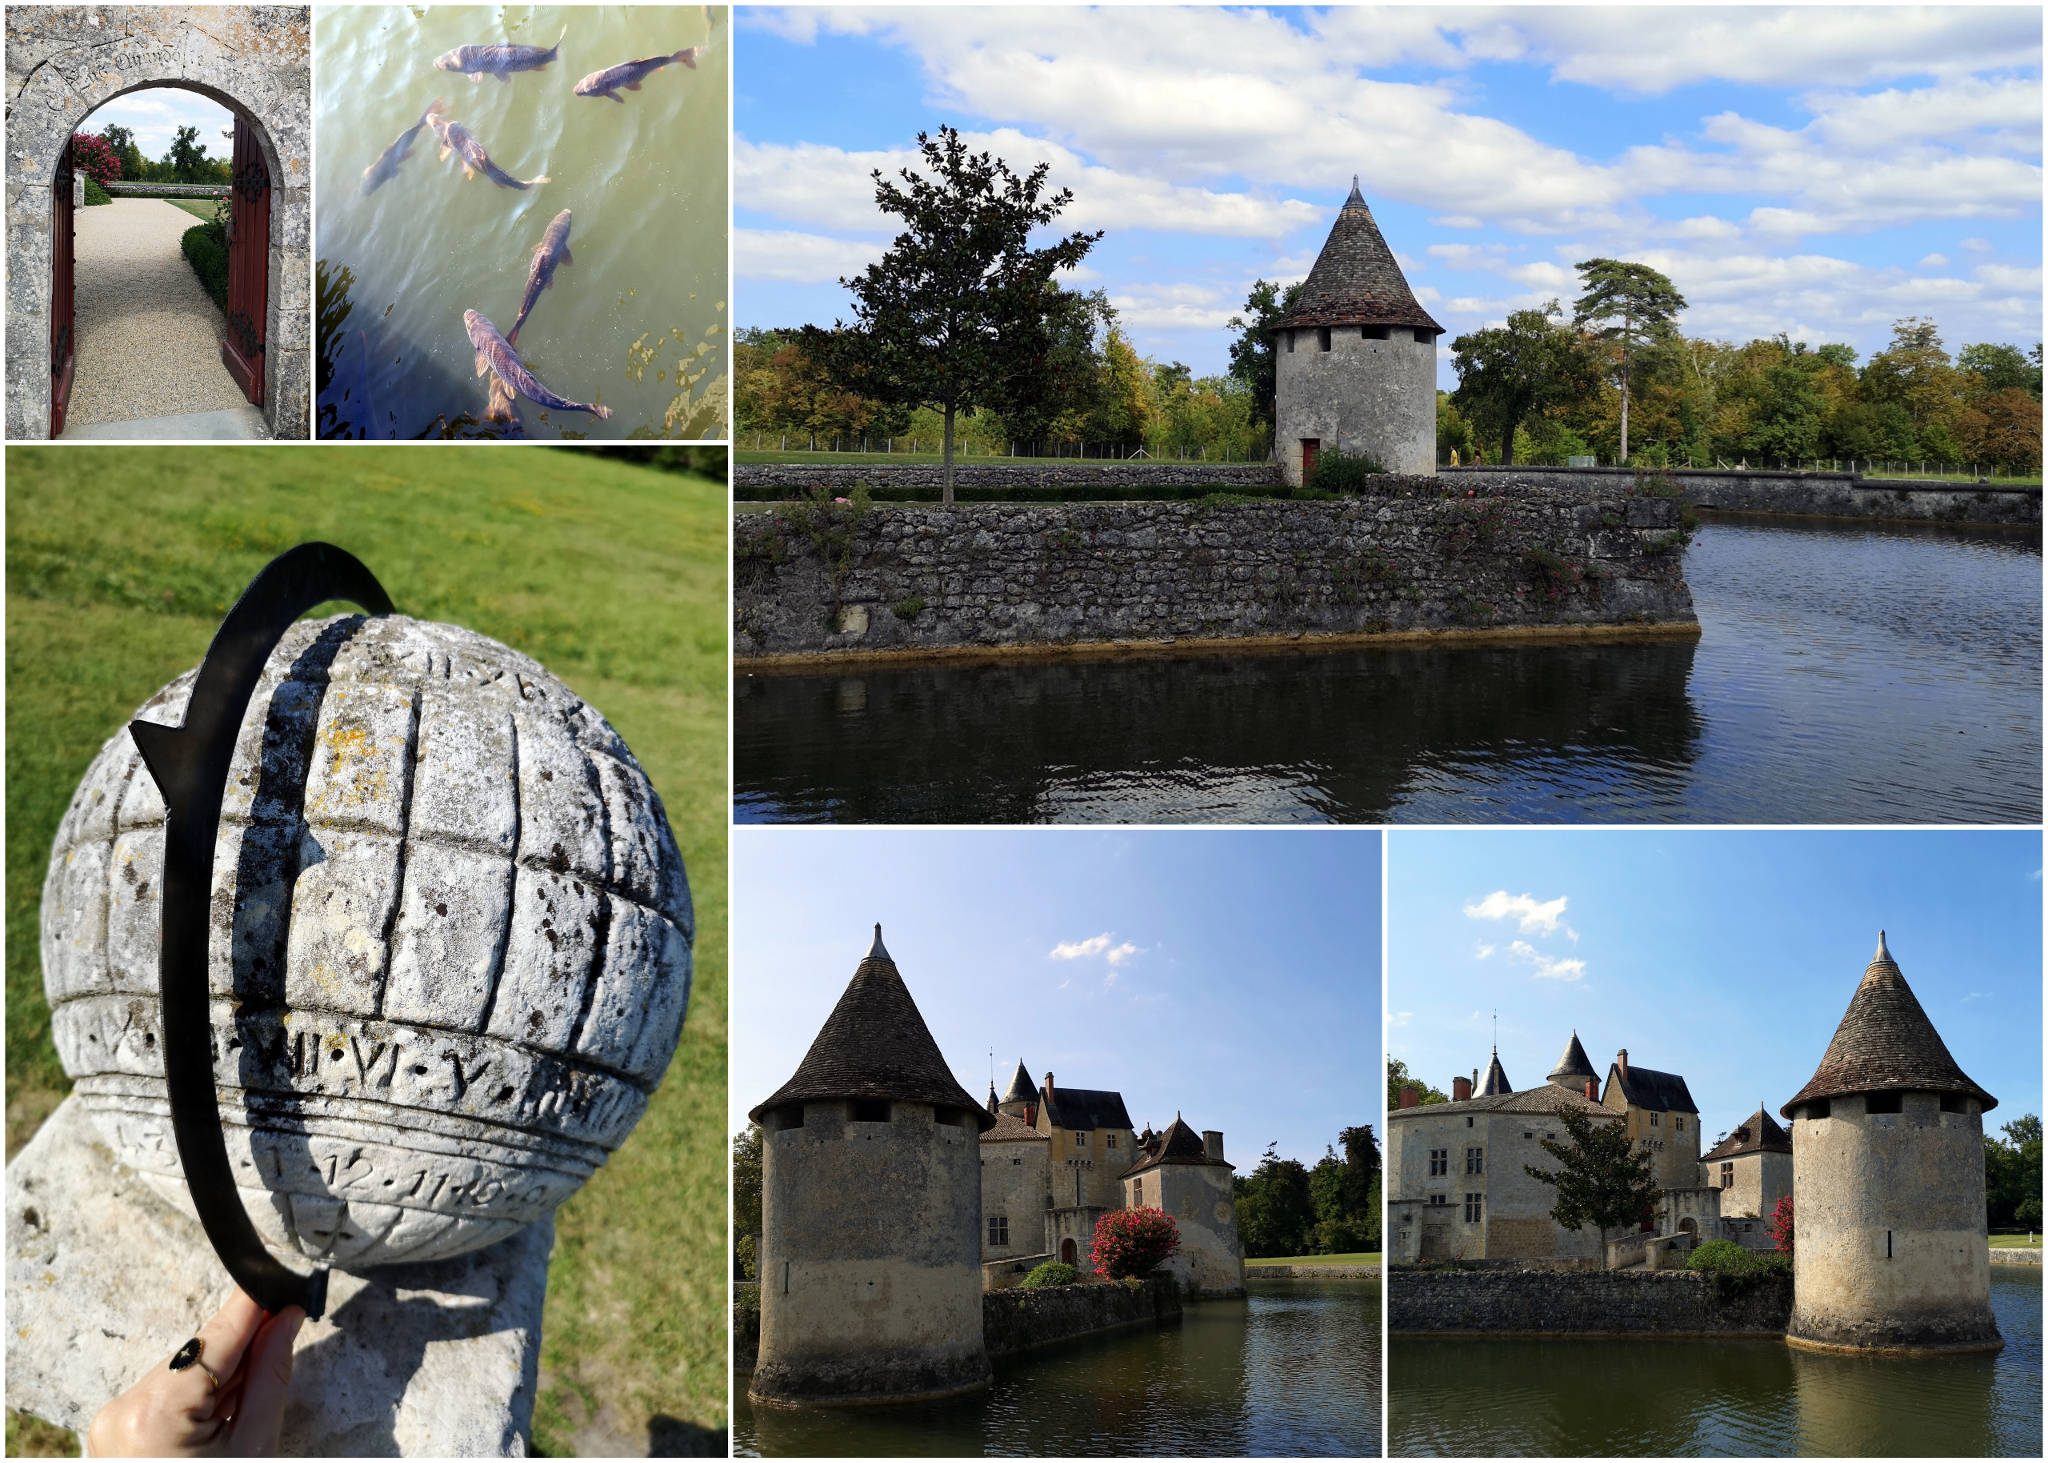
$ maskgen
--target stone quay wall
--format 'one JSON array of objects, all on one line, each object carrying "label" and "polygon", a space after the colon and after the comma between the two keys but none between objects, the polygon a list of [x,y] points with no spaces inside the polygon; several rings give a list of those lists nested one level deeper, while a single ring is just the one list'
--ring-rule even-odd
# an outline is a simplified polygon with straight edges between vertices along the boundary
[{"label": "stone quay wall", "polygon": [[1716,1298],[1708,1275],[1689,1271],[1584,1272],[1514,1268],[1415,1270],[1397,1268],[1388,1280],[1388,1325],[1391,1333],[1615,1334],[1783,1336],[1789,1320],[1793,1289],[1789,1277],[1769,1279],[1734,1296]]},{"label": "stone quay wall", "polygon": [[1697,622],[1681,570],[1684,531],[1676,498],[1638,495],[1631,480],[1605,482],[1594,496],[1575,483],[1534,482],[1507,495],[1444,492],[1436,478],[1388,478],[1389,493],[1333,501],[1145,502],[1105,504],[797,505],[735,516],[735,654],[741,660],[858,655],[905,656],[1026,647],[1364,639],[1476,631],[1500,634],[1612,632],[1619,627],[1697,634]]},{"label": "stone quay wall", "polygon": [[[1129,461],[1094,463],[1065,459],[1046,459],[1035,463],[965,465],[955,461],[956,489],[963,486],[1013,488],[1094,485],[1110,490],[1205,486],[1219,490],[1270,491],[1279,481],[1274,463],[1237,463]],[[864,482],[872,489],[943,489],[944,466],[936,464],[799,465],[779,464],[734,464],[734,489],[766,489],[793,500],[819,484],[843,495]]]},{"label": "stone quay wall", "polygon": [[[1988,484],[1973,485],[1901,479],[1868,479],[1855,472],[1773,472],[1677,469],[1669,473],[1689,505],[1723,512],[2001,525],[2039,525],[2042,521],[2042,488]],[[1513,490],[1528,482],[1573,483],[1586,493],[1600,492],[1600,485],[1618,479],[1634,482],[1635,469],[1524,467],[1445,468],[1441,474],[1451,483],[1494,483],[1496,491]]]},{"label": "stone quay wall", "polygon": [[1988,1250],[1991,1264],[2020,1265],[2039,1267],[2042,1263],[2043,1252],[2041,1248],[2031,1248],[1995,1247]]},{"label": "stone quay wall", "polygon": [[1089,1283],[1034,1289],[1012,1289],[988,1293],[983,1298],[985,1341],[990,1357],[995,1360],[1088,1335],[1144,1324],[1178,1323],[1183,1309],[1178,1287],[1169,1279],[1148,1279],[1135,1287],[1119,1283]]},{"label": "stone quay wall", "polygon": [[1286,1265],[1248,1264],[1244,1267],[1246,1281],[1265,1278],[1350,1278],[1379,1280],[1382,1274],[1382,1266],[1375,1264],[1320,1265],[1316,1264]]}]

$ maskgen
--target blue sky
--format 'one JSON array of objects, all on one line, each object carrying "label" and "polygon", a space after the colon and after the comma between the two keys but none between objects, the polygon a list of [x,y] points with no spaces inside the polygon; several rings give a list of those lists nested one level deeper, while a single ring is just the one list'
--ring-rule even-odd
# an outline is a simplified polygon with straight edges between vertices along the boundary
[{"label": "blue sky", "polygon": [[1961,1068],[2000,1100],[1987,1127],[2042,1110],[2042,840],[2039,832],[1500,831],[1389,835],[1388,1051],[1440,1090],[1488,1061],[1492,1011],[1498,1009],[1501,1063],[1516,1089],[1543,1083],[1575,1028],[1602,1078],[1621,1047],[1637,1065],[1682,1074],[1700,1110],[1708,1143],[1768,1102],[1773,1114],[1811,1078],[1884,929],[1902,972]]},{"label": "blue sky", "polygon": [[235,119],[228,109],[198,93],[172,87],[155,87],[121,95],[91,114],[79,130],[100,134],[109,123],[124,126],[134,132],[137,145],[146,158],[157,162],[169,151],[178,127],[189,125],[199,127],[198,141],[206,147],[208,157],[232,159],[233,147],[230,135]]},{"label": "blue sky", "polygon": [[987,1093],[992,1052],[999,1092],[1021,1057],[1037,1082],[1050,1069],[1058,1085],[1119,1090],[1136,1127],[1166,1126],[1179,1111],[1192,1127],[1223,1130],[1228,1159],[1247,1171],[1271,1141],[1283,1155],[1313,1162],[1347,1125],[1378,1122],[1383,1101],[1379,1062],[1380,842],[1377,831],[737,830],[732,836],[731,921],[733,988],[729,1132],[792,1074],[868,949],[875,922],[955,1076],[979,1099]]},{"label": "blue sky", "polygon": [[[1982,339],[2033,345],[2041,324],[2041,15],[2038,8],[1214,9],[952,8],[739,11],[735,91],[736,321],[740,326],[827,322],[846,312],[837,277],[856,273],[896,232],[873,207],[872,169],[892,173],[913,158],[915,132],[951,123],[1020,168],[1043,159],[1076,196],[1065,225],[1107,231],[1078,280],[1108,292],[1140,351],[1215,374],[1227,366],[1228,321],[1255,279],[1304,277],[1355,174],[1421,302],[1455,335],[1577,289],[1576,261],[1603,255],[1641,260],[1667,272],[1692,306],[1679,323],[1692,334],[1738,341],[1776,334],[1882,350],[1897,317],[1932,314],[1951,349]],[[1443,348],[1439,382],[1456,384]]]}]

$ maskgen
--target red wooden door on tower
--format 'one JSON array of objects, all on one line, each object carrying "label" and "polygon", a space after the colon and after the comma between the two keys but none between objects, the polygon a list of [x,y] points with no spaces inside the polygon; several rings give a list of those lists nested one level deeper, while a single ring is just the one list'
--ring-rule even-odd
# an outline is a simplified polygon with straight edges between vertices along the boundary
[{"label": "red wooden door on tower", "polygon": [[1320,439],[1301,439],[1302,463],[1302,479],[1305,486],[1313,476],[1319,455]]},{"label": "red wooden door on tower", "polygon": [[52,280],[50,304],[51,403],[50,436],[61,436],[75,371],[73,155],[69,141],[62,150],[53,184],[52,257]]},{"label": "red wooden door on tower", "polygon": [[228,251],[228,303],[222,361],[252,405],[263,405],[270,218],[270,179],[253,129],[239,116],[235,120]]}]

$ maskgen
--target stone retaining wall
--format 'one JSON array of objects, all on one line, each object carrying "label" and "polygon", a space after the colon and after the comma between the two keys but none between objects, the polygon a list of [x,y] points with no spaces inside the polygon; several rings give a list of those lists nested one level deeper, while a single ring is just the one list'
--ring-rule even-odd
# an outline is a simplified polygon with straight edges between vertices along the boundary
[{"label": "stone retaining wall", "polygon": [[1988,1251],[1991,1264],[2023,1265],[2038,1266],[2042,1264],[2043,1251],[2039,1248],[1994,1247]]},{"label": "stone retaining wall", "polygon": [[1403,1267],[1388,1276],[1388,1331],[1395,1333],[1634,1334],[1693,1335],[1783,1335],[1789,1320],[1792,1296],[1791,1277],[1770,1278],[1735,1296],[1717,1300],[1707,1275],[1689,1271],[1572,1272],[1527,1269],[1413,1270]]},{"label": "stone retaining wall", "polygon": [[1681,504],[1674,498],[1638,495],[1632,479],[1604,481],[1591,495],[1577,482],[1533,482],[1508,495],[1447,495],[1436,478],[1388,478],[1389,494],[1335,501],[1173,502],[1043,505],[794,505],[735,517],[735,655],[742,660],[858,655],[909,655],[1025,647],[1340,640],[1453,632],[1584,634],[1621,628],[1697,634],[1697,623],[1681,570]]},{"label": "stone retaining wall", "polygon": [[1118,1283],[1092,1283],[1034,1289],[1009,1289],[983,1295],[985,1342],[992,1360],[1080,1337],[1146,1323],[1166,1324],[1180,1321],[1183,1306],[1177,1287],[1168,1279],[1151,1279],[1133,1287]]},{"label": "stone retaining wall", "polygon": [[1361,1264],[1345,1265],[1256,1265],[1247,1263],[1244,1274],[1247,1281],[1263,1278],[1338,1278],[1381,1279],[1382,1266]]},{"label": "stone retaining wall", "polygon": [[[1970,485],[1890,479],[1869,480],[1857,473],[1775,473],[1723,470],[1674,469],[1669,475],[1691,505],[1718,511],[1824,517],[1851,517],[1955,523],[2038,525],[2042,520],[2042,488],[1990,484]],[[1617,480],[1633,482],[1638,474],[1631,468],[1482,467],[1443,470],[1446,481],[1491,483],[1493,491],[1510,491],[1532,482],[1569,483],[1590,495]]]},{"label": "stone retaining wall", "polygon": [[[955,484],[1010,488],[1094,483],[1107,488],[1144,488],[1198,486],[1268,490],[1278,481],[1275,464],[1131,461],[1100,463],[1047,459],[1038,463],[963,465],[956,461]],[[842,494],[864,481],[872,488],[942,489],[944,477],[943,465],[905,464],[820,465],[802,464],[734,464],[734,488],[773,488],[794,499],[814,485],[824,485]]]},{"label": "stone retaining wall", "polygon": [[132,182],[116,182],[104,186],[108,193],[115,196],[129,196],[152,197],[163,196],[186,197],[218,197],[228,194],[229,186],[225,184],[176,184]]}]

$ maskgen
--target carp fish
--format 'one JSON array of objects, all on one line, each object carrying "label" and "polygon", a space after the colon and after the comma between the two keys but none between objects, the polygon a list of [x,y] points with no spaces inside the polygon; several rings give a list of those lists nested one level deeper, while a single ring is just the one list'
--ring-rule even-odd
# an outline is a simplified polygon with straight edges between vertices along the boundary
[{"label": "carp fish", "polygon": [[407,158],[416,137],[428,124],[431,116],[445,106],[445,102],[438,97],[413,125],[402,132],[363,174],[361,193],[367,196],[395,176],[400,167]]},{"label": "carp fish", "polygon": [[524,293],[515,323],[506,336],[507,344],[516,345],[519,332],[541,293],[550,286],[557,268],[573,264],[568,242],[572,216],[570,210],[564,208],[551,222],[539,243],[535,246]]},{"label": "carp fish", "polygon": [[481,81],[485,75],[494,75],[502,84],[512,72],[544,70],[558,58],[559,48],[567,30],[566,26],[554,46],[548,48],[506,43],[458,46],[435,58],[434,66],[443,71],[465,74],[473,83]]},{"label": "carp fish", "polygon": [[483,147],[462,123],[444,117],[444,108],[438,105],[429,109],[428,119],[441,144],[439,158],[444,161],[452,151],[460,156],[466,179],[482,173],[501,186],[518,190],[524,190],[551,180],[544,174],[529,180],[520,180],[506,173],[492,161]]},{"label": "carp fish", "polygon": [[625,62],[588,75],[575,85],[574,95],[586,97],[607,97],[623,105],[625,99],[618,94],[618,90],[638,91],[643,81],[655,71],[676,63],[695,69],[698,47],[691,46],[670,54]]},{"label": "carp fish", "polygon": [[514,396],[523,396],[542,406],[560,410],[588,412],[602,419],[612,417],[612,409],[601,405],[577,403],[557,395],[541,384],[525,366],[512,346],[490,321],[472,308],[465,311],[463,319],[468,336],[476,351],[476,373],[480,376],[493,371]]}]

